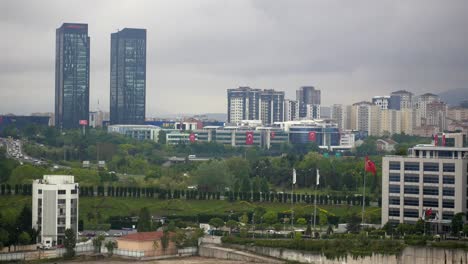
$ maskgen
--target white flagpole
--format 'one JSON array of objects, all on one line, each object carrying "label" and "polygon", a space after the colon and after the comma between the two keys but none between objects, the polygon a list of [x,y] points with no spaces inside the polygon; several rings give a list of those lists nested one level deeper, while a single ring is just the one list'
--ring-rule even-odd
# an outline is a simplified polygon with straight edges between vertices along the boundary
[{"label": "white flagpole", "polygon": [[362,219],[361,223],[363,226],[364,222],[365,206],[365,195],[366,179],[366,171],[364,168],[364,179],[363,190],[362,207]]},{"label": "white flagpole", "polygon": [[319,173],[319,169],[317,169],[316,172],[317,173],[316,176],[317,180],[316,181],[315,191],[314,198],[314,214],[313,225],[314,233],[315,235],[316,225],[316,221],[317,203],[317,190],[319,183],[319,179],[320,175]]},{"label": "white flagpole", "polygon": [[294,167],[293,169],[293,178],[292,185],[291,202],[291,225],[292,231],[294,230],[293,226],[294,220],[294,206],[293,202],[294,192],[294,186],[296,182],[296,171]]}]

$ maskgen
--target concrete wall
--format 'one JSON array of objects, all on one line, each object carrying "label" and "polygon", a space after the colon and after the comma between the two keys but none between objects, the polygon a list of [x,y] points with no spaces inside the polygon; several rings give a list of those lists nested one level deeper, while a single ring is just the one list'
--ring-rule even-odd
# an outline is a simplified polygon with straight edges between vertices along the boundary
[{"label": "concrete wall", "polygon": [[390,255],[387,256],[378,254],[374,254],[373,256],[353,259],[353,257],[349,256],[345,259],[335,260],[331,260],[321,255],[303,251],[284,249],[236,245],[229,245],[230,247],[238,249],[252,252],[256,254],[291,261],[295,261],[304,263],[329,264],[340,264],[344,263],[355,264],[440,264],[468,264],[468,253],[462,250],[446,249],[441,249],[425,247],[406,247],[400,256]]}]

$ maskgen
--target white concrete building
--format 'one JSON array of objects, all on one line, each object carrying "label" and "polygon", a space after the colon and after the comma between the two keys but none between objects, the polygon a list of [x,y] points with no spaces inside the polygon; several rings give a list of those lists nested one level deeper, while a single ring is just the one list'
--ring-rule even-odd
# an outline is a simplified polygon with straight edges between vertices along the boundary
[{"label": "white concrete building", "polygon": [[290,121],[297,120],[299,117],[299,106],[298,102],[293,100],[285,99],[284,102],[284,121]]},{"label": "white concrete building", "polygon": [[372,103],[378,106],[383,110],[385,110],[389,109],[390,101],[391,96],[374,96],[372,99]]},{"label": "white concrete building", "polygon": [[159,130],[160,132],[161,128],[157,126],[149,125],[111,125],[109,126],[108,127],[108,132],[111,133],[118,133],[127,136],[131,137],[138,140],[150,140],[158,143]]},{"label": "white concrete building", "polygon": [[[426,219],[439,229],[448,227],[453,216],[459,212],[467,212],[467,195],[468,147],[462,147],[461,137],[457,135],[445,134],[447,146],[419,145],[409,149],[409,156],[384,156],[382,164],[382,225],[388,222],[399,223],[415,223],[422,217],[425,210],[431,209],[433,214]],[[439,142],[443,136],[439,135]]]},{"label": "white concrete building", "polygon": [[42,179],[34,180],[32,188],[32,227],[39,231],[38,241],[44,245],[51,246],[60,245],[64,243],[64,234],[66,229],[71,229],[76,233],[78,230],[79,184],[74,182],[74,176],[66,175],[44,175]]},{"label": "white concrete building", "polygon": [[331,108],[331,119],[335,122],[336,122],[339,128],[343,130],[346,130],[351,129],[351,118],[352,108],[350,105],[334,104]]},{"label": "white concrete building", "polygon": [[309,120],[320,119],[321,117],[321,106],[316,104],[307,104],[306,107],[306,119]]}]

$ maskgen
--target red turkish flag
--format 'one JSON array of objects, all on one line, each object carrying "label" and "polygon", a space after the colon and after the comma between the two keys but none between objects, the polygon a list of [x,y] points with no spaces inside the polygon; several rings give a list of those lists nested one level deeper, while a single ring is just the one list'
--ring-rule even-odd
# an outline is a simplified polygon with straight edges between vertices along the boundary
[{"label": "red turkish flag", "polygon": [[275,132],[273,131],[271,132],[270,133],[270,138],[273,139],[275,138]]},{"label": "red turkish flag", "polygon": [[312,131],[310,132],[309,132],[308,136],[308,140],[311,141],[316,141],[316,132]]},{"label": "red turkish flag", "polygon": [[246,137],[245,144],[248,145],[252,145],[254,142],[253,132],[251,131],[247,132],[246,133]]},{"label": "red turkish flag", "polygon": [[438,137],[437,133],[434,137],[434,142],[435,146],[438,146]]},{"label": "red turkish flag", "polygon": [[446,146],[446,138],[445,134],[443,134],[442,139],[442,146]]},{"label": "red turkish flag", "polygon": [[374,175],[376,175],[376,167],[374,162],[372,162],[366,155],[365,164],[365,170],[366,172],[370,172]]},{"label": "red turkish flag", "polygon": [[192,144],[193,143],[196,141],[196,135],[193,133],[192,132],[189,136],[189,140]]}]

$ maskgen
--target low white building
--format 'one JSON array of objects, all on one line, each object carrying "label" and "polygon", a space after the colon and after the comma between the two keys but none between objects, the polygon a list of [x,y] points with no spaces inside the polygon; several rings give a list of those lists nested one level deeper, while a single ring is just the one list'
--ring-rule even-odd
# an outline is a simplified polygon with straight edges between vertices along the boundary
[{"label": "low white building", "polygon": [[109,126],[108,127],[108,132],[111,133],[118,133],[127,136],[131,137],[138,140],[150,140],[158,143],[159,130],[160,132],[161,128],[157,126],[151,125],[111,125]]},{"label": "low white building", "polygon": [[48,247],[64,244],[65,229],[72,229],[76,234],[78,230],[79,184],[74,182],[74,176],[66,175],[44,175],[42,179],[34,180],[32,188],[32,227],[39,231],[38,242]]}]

